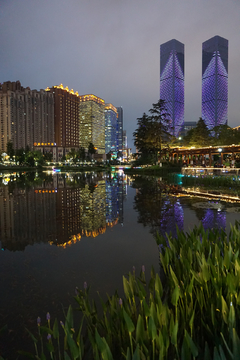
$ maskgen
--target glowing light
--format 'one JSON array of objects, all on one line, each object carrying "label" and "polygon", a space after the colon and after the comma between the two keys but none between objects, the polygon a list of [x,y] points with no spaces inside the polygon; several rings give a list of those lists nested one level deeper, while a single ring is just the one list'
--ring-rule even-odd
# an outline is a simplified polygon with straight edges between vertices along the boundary
[{"label": "glowing light", "polygon": [[[219,51],[215,51],[212,53],[212,57],[202,76],[202,117],[206,124],[209,129],[211,129],[216,126],[222,125],[227,123],[228,109],[228,74],[223,62],[221,55]],[[209,51],[206,55],[209,56]]]},{"label": "glowing light", "polygon": [[112,105],[111,103],[107,103],[105,106],[105,112],[107,110],[111,110],[115,112],[117,115],[117,108]]},{"label": "glowing light", "polygon": [[79,96],[80,102],[91,101],[95,101],[93,102],[99,103],[105,105],[105,101],[102,99],[92,94],[89,94],[85,95]]},{"label": "glowing light", "polygon": [[[176,41],[174,43],[170,44],[169,43],[161,45],[161,63],[164,62],[164,58],[169,55],[168,59],[166,63],[163,67],[163,69],[161,64],[160,85],[160,98],[165,100],[165,105],[171,121],[169,132],[175,136],[179,136],[178,135],[184,122],[184,75],[183,44]],[[174,48],[179,46],[183,49],[180,51],[173,50],[169,52],[169,45],[170,45]]]}]

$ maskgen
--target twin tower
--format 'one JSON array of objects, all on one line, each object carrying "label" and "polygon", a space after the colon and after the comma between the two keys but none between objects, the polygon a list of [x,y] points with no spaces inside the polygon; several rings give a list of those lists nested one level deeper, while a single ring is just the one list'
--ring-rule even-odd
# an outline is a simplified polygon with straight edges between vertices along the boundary
[{"label": "twin tower", "polygon": [[[211,129],[216,126],[227,124],[228,116],[228,40],[217,35],[202,44],[202,118],[205,122],[208,128]],[[165,100],[166,108],[172,121],[171,126],[173,135],[178,136],[184,124],[184,44],[174,39],[160,45],[160,99]]]}]

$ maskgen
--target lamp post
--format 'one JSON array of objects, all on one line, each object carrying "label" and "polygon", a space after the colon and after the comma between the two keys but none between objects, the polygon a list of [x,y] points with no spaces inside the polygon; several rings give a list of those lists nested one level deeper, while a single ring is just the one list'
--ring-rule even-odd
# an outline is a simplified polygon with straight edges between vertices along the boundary
[{"label": "lamp post", "polygon": [[219,155],[220,153],[221,155],[221,160],[220,164],[223,165],[223,155],[222,151],[223,149],[222,148],[218,148]]}]

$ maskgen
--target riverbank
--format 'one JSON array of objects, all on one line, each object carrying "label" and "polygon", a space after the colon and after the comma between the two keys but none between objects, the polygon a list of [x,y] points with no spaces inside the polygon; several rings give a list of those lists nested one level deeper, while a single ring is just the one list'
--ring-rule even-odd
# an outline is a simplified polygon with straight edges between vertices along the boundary
[{"label": "riverbank", "polygon": [[169,173],[178,172],[182,171],[181,170],[181,166],[177,164],[178,165],[170,164],[163,164],[163,166],[156,165],[152,166],[147,165],[132,167],[124,169],[124,173],[131,175],[137,174],[142,175],[165,175]]},{"label": "riverbank", "polygon": [[34,167],[20,166],[14,165],[8,166],[0,165],[0,172],[14,172],[35,171],[47,171],[58,170],[64,172],[76,172],[95,171],[93,172],[111,171],[111,166],[98,166],[92,165],[72,166],[69,165],[65,166],[53,166],[55,165],[49,166],[42,166]]}]

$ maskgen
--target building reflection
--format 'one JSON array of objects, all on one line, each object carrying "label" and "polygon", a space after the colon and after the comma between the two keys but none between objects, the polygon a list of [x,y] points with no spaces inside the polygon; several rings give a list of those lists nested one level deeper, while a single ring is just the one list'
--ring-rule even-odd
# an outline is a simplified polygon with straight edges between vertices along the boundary
[{"label": "building reflection", "polygon": [[179,199],[174,199],[174,203],[172,198],[170,198],[166,197],[160,212],[160,223],[158,229],[159,234],[166,236],[166,232],[167,234],[171,233],[173,237],[177,237],[177,226],[179,230],[184,230],[184,211]]},{"label": "building reflection", "polygon": [[22,181],[20,186],[19,178],[2,180],[0,188],[0,237],[2,250],[7,249],[13,251],[20,250],[24,250],[27,245],[35,243],[48,243],[59,246],[65,247],[79,240],[84,236],[90,236],[95,237],[105,232],[107,227],[116,225],[119,221],[123,222],[123,194],[124,182],[122,177],[115,177],[110,180],[103,175],[83,174],[57,174],[49,176],[47,180],[34,177],[32,182],[26,187]]},{"label": "building reflection", "polygon": [[224,231],[226,228],[226,211],[219,211],[211,209],[206,209],[204,213],[204,215],[202,219],[202,223],[205,230],[215,228],[220,229],[221,227]]},{"label": "building reflection", "polygon": [[177,228],[180,230],[187,230],[184,226],[184,206],[191,209],[192,214],[195,214],[198,220],[194,219],[194,215],[192,218],[194,222],[192,224],[190,219],[185,219],[186,224],[192,226],[196,225],[197,226],[202,222],[204,229],[219,228],[226,229],[226,211],[218,204],[210,204],[204,200],[201,204],[204,205],[199,207],[193,206],[195,201],[199,202],[199,199],[195,200],[188,197],[179,197],[172,195],[171,196],[166,192],[162,182],[155,179],[142,179],[138,176],[133,183],[133,185],[136,189],[136,195],[134,201],[134,207],[138,214],[138,222],[142,223],[145,226],[149,226],[151,233],[155,235],[158,233],[166,238],[166,234],[172,234],[175,238],[177,235]]},{"label": "building reflection", "polygon": [[116,219],[119,219],[119,221],[123,226],[123,203],[124,193],[126,197],[126,191],[127,187],[124,183],[123,176],[123,174],[119,175],[113,174],[106,182],[106,224],[110,224],[116,221]]},{"label": "building reflection", "polygon": [[46,242],[52,240],[56,231],[56,224],[53,220],[54,216],[56,216],[56,200],[54,191],[44,190],[37,190],[31,189],[27,190],[15,188],[10,195],[7,186],[1,188],[0,199],[0,232],[2,248],[13,251],[18,250],[23,250],[27,245],[36,243],[37,242]]}]

